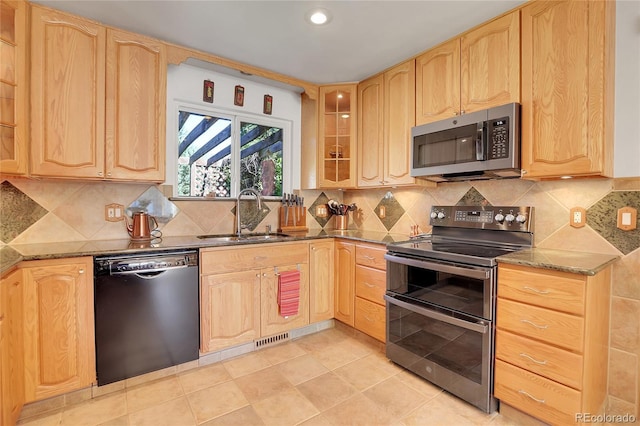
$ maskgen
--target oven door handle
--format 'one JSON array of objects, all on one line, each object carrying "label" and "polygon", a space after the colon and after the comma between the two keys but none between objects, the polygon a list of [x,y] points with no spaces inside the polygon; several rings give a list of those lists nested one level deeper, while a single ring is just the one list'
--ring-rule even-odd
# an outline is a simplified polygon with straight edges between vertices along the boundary
[{"label": "oven door handle", "polygon": [[485,280],[490,278],[490,269],[482,268],[477,268],[469,266],[456,266],[423,260],[419,260],[405,257],[397,256],[385,253],[384,258],[388,261],[414,267],[441,272],[449,273],[476,279]]},{"label": "oven door handle", "polygon": [[459,327],[484,334],[488,331],[489,328],[487,324],[470,322],[434,311],[409,303],[399,300],[391,296],[385,294],[384,299],[390,303],[421,315]]}]

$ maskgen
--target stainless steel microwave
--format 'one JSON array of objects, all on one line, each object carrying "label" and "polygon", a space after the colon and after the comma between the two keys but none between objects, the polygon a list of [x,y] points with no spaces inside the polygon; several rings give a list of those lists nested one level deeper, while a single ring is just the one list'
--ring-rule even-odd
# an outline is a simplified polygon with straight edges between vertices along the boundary
[{"label": "stainless steel microwave", "polygon": [[418,126],[412,128],[412,160],[411,176],[436,181],[452,181],[511,177],[520,177],[520,106],[517,102],[500,106]]}]

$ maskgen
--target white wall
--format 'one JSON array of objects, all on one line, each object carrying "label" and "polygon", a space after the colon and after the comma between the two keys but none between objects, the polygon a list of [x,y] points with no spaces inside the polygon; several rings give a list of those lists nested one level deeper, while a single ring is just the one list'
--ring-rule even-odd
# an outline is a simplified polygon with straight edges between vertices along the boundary
[{"label": "white wall", "polygon": [[640,177],[640,0],[619,0],[616,5],[616,42],[615,101],[615,123],[614,130],[615,134],[614,157],[614,177]]},{"label": "white wall", "polygon": [[[289,186],[285,181],[284,192],[300,188],[301,98],[298,92],[268,85],[226,74],[185,64],[178,65],[169,65],[167,77],[167,160],[166,183],[176,187],[177,139],[177,105],[185,105],[196,109],[203,108],[213,109],[235,115],[253,115],[265,119],[276,119],[290,122],[292,130],[291,146],[283,148],[284,161],[288,161],[288,171],[283,171],[285,180],[288,174]],[[214,103],[209,103],[202,101],[204,80],[214,81]],[[233,105],[235,85],[244,86],[244,107]],[[263,114],[263,101],[266,94],[273,96],[272,115]]]}]

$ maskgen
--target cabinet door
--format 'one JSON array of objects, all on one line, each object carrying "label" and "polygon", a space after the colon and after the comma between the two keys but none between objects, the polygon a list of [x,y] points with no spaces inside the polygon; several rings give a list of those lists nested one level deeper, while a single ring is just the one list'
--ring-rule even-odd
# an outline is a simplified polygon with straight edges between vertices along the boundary
[{"label": "cabinet door", "polygon": [[336,269],[335,312],[335,318],[353,327],[354,326],[355,280],[355,244],[340,241],[336,243],[335,261]]},{"label": "cabinet door", "polygon": [[455,39],[436,47],[419,56],[416,60],[416,125],[419,125],[451,117],[460,114],[460,39]]},{"label": "cabinet door", "polygon": [[112,179],[133,180],[164,181],[165,157],[166,86],[167,64],[164,44],[156,40],[123,31],[109,29],[107,33],[106,86],[106,177]]},{"label": "cabinet door", "polygon": [[310,296],[309,322],[313,323],[334,318],[334,284],[335,280],[334,263],[334,241],[326,241],[324,242],[314,242],[310,244],[310,276],[309,280]]},{"label": "cabinet door", "polygon": [[383,106],[384,86],[384,75],[379,75],[361,82],[358,86],[358,186],[363,187],[383,185],[383,148],[384,110]]},{"label": "cabinet door", "polygon": [[579,175],[611,176],[611,162],[612,136],[611,132],[613,71],[611,66],[613,51],[613,14],[614,2],[539,1],[522,8],[522,167],[527,178],[559,177],[567,175]]},{"label": "cabinet door", "polygon": [[93,268],[92,257],[26,262],[24,266],[24,332],[25,392],[26,402],[42,399],[87,387],[94,383],[96,378],[95,358]]},{"label": "cabinet door", "polygon": [[0,173],[24,175],[27,171],[28,145],[28,126],[27,69],[27,40],[26,33],[27,29],[26,12],[27,3],[23,1],[15,1],[1,0],[0,5],[0,14],[2,18],[2,28],[0,32],[0,55],[3,59],[0,68]]},{"label": "cabinet door", "polygon": [[461,110],[467,113],[505,104],[520,101],[520,21],[519,10],[486,24],[461,36]]},{"label": "cabinet door", "polygon": [[411,129],[415,124],[415,59],[399,65],[388,71],[384,75],[384,121],[385,125],[384,132],[384,175],[383,180],[385,185],[413,184],[416,180],[410,176],[411,160]]},{"label": "cabinet door", "polygon": [[219,350],[231,346],[252,341],[260,337],[260,270],[249,270],[248,271],[202,276],[200,301],[201,307],[201,351],[205,353]]},{"label": "cabinet door", "polygon": [[102,178],[104,169],[105,71],[105,29],[96,23],[49,9],[32,6],[31,59],[31,174],[41,176]]},{"label": "cabinet door", "polygon": [[23,289],[22,270],[18,269],[0,280],[0,424],[7,425],[14,425],[17,421],[24,402],[24,379],[23,332],[22,328],[23,316]]},{"label": "cabinet door", "polygon": [[[292,264],[290,265],[279,266],[276,268],[264,268],[261,272],[261,308],[260,312],[261,318],[261,334],[263,337],[281,333],[296,328],[302,327],[309,324],[309,264]],[[281,316],[279,312],[279,307],[277,299],[278,295],[278,273],[297,269],[301,270],[300,279],[299,302],[298,314],[285,317]]]},{"label": "cabinet door", "polygon": [[342,85],[338,86],[320,86],[319,133],[318,137],[320,149],[318,156],[319,162],[319,187],[324,188],[345,188],[354,187],[356,182],[356,120],[354,115],[357,110],[357,85]]}]

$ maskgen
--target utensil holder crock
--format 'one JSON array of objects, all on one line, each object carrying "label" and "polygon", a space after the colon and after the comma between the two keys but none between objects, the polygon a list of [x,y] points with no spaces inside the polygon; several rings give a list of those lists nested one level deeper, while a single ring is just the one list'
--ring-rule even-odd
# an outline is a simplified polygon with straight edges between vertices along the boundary
[{"label": "utensil holder crock", "polygon": [[348,215],[335,215],[334,218],[334,226],[336,230],[346,230],[348,227]]}]

